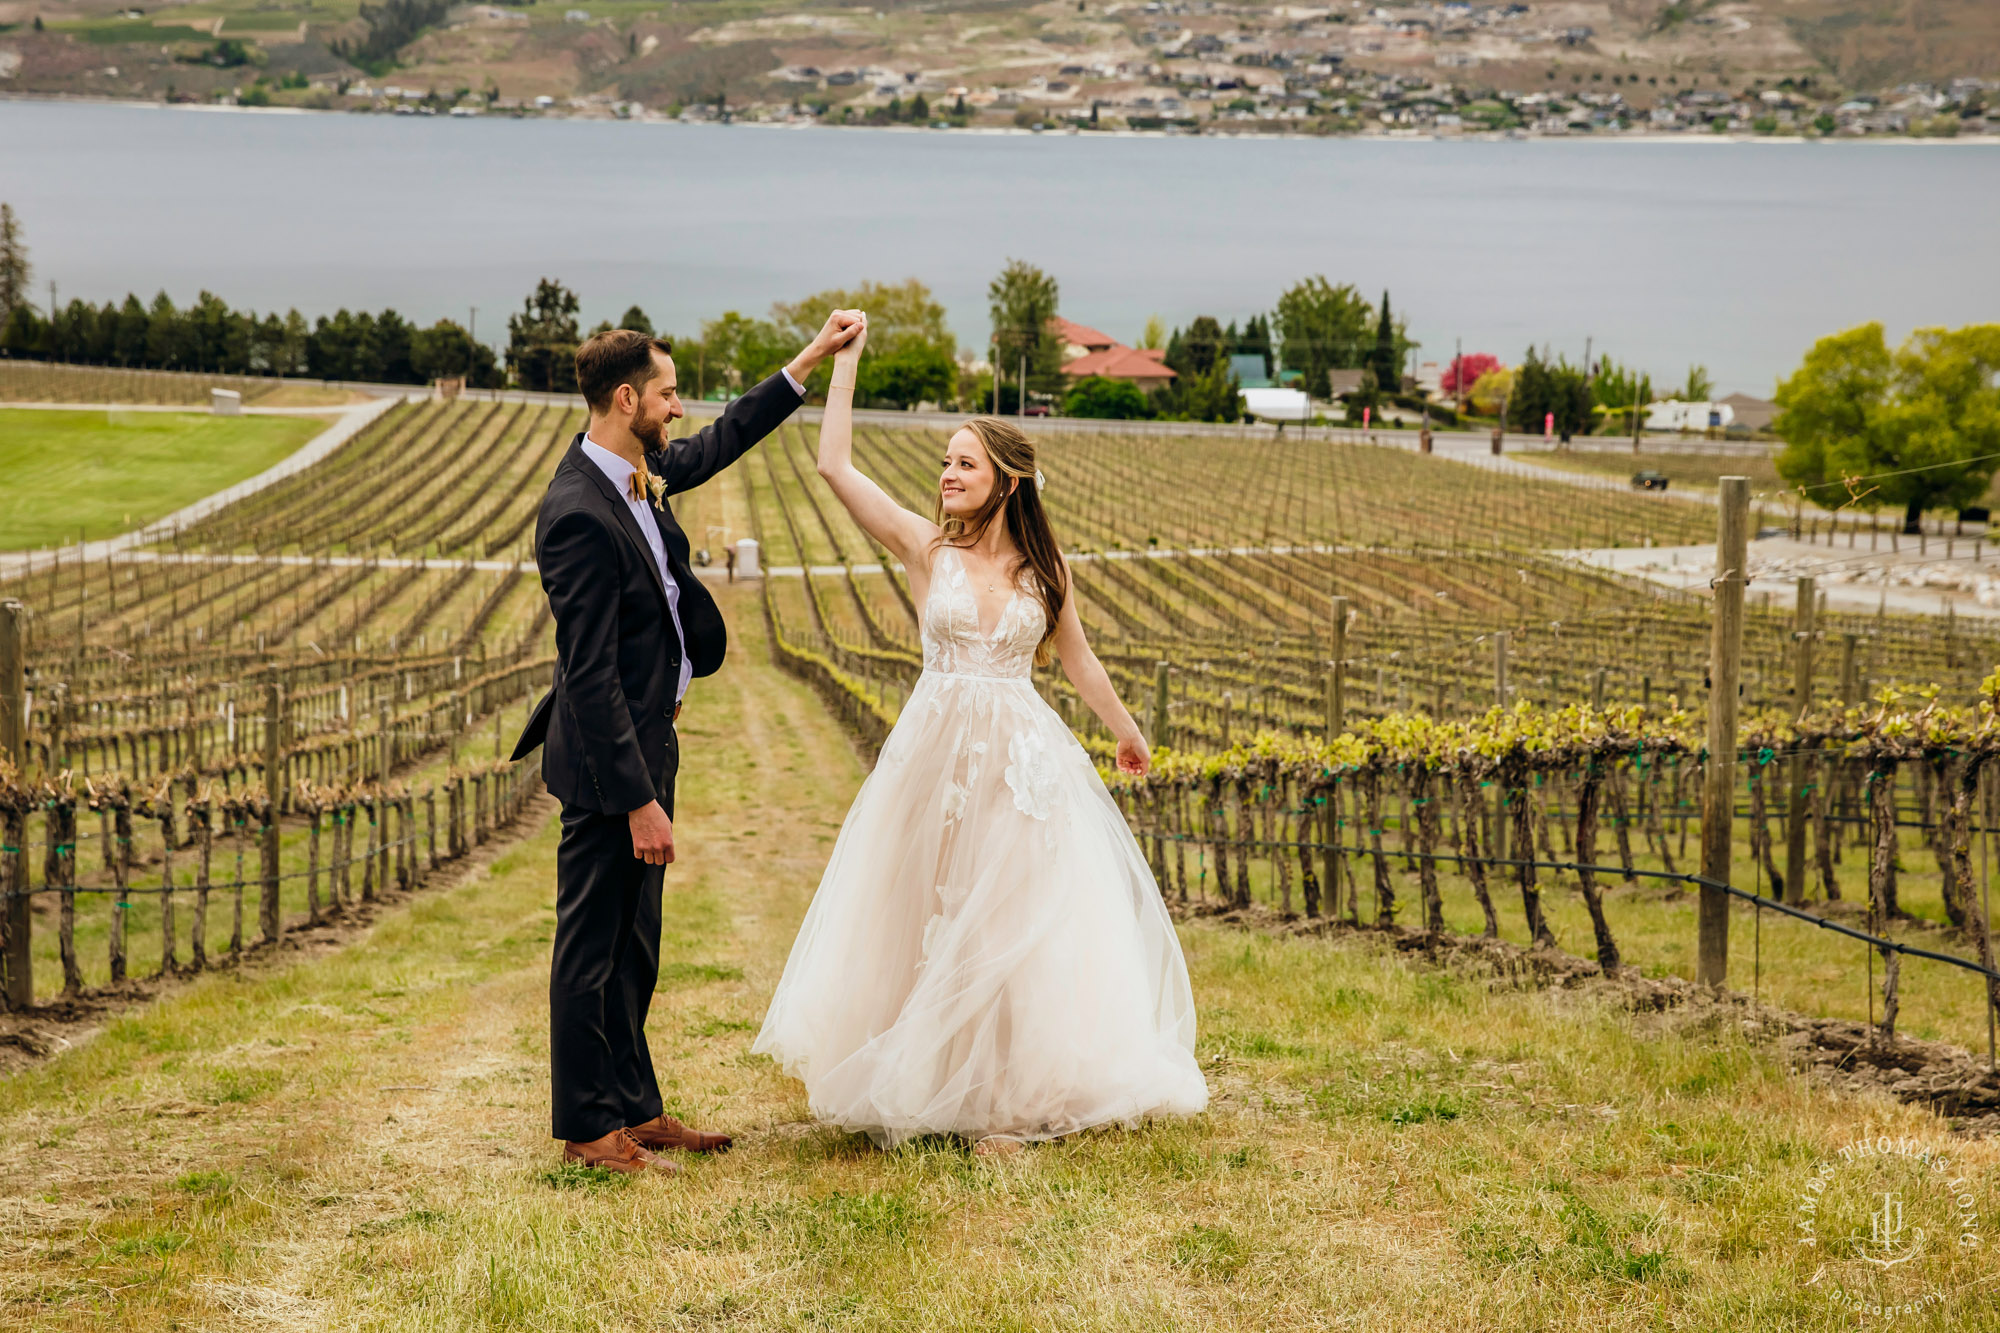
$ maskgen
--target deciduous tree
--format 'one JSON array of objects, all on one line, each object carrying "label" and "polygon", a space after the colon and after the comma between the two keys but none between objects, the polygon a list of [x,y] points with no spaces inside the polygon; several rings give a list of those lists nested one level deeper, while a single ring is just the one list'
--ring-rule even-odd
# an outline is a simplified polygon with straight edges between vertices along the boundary
[{"label": "deciduous tree", "polygon": [[1053,327],[1060,306],[1057,279],[1025,261],[1011,260],[989,286],[989,313],[996,340],[1001,376],[1015,376],[1025,355],[1028,385],[1031,392],[1053,393],[1061,388],[1062,345]]},{"label": "deciduous tree", "polygon": [[1330,395],[1329,370],[1361,366],[1374,328],[1370,306],[1351,285],[1334,285],[1318,274],[1295,284],[1280,296],[1273,316],[1282,366],[1302,372],[1305,391],[1321,399]]},{"label": "deciduous tree", "polygon": [[1490,371],[1504,368],[1498,358],[1488,353],[1471,353],[1457,357],[1445,370],[1440,379],[1440,391],[1442,395],[1457,398],[1463,389],[1468,390],[1479,382],[1482,376]]},{"label": "deciduous tree", "polygon": [[1906,531],[1914,531],[1926,509],[1967,506],[1985,493],[2000,462],[2000,324],[1918,329],[1892,356],[1879,323],[1869,323],[1820,340],[1808,352],[1800,369],[1779,385],[1776,398],[1781,410],[1773,426],[1788,443],[1776,462],[1781,476],[1817,503],[1831,508],[1849,502],[1903,507]]},{"label": "deciduous tree", "polygon": [[1064,399],[1063,410],[1067,416],[1106,419],[1142,419],[1152,415],[1152,406],[1145,393],[1131,381],[1100,376],[1088,376],[1076,381]]}]

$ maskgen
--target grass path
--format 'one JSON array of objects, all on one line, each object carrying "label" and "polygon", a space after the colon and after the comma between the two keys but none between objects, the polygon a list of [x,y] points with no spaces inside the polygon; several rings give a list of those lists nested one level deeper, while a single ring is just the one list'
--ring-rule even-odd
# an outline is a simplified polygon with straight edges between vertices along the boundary
[{"label": "grass path", "polygon": [[17,550],[77,540],[80,528],[91,538],[102,538],[141,526],[255,474],[280,461],[327,428],[327,421],[316,417],[216,417],[205,414],[25,410],[0,408],[0,550]]},{"label": "grass path", "polygon": [[[739,639],[725,673],[698,686],[688,714],[681,862],[670,873],[663,975],[650,1029],[671,1109],[738,1134],[738,1150],[669,1179],[611,1180],[561,1169],[546,1133],[546,992],[554,821],[457,887],[428,892],[344,952],[245,975],[210,975],[114,1024],[82,1048],[0,1084],[0,1327],[31,1329],[516,1329],[1643,1328],[1853,1327],[1790,1238],[1792,1209],[1818,1163],[1859,1133],[1936,1135],[1936,1122],[1913,1109],[1816,1093],[1728,1035],[1635,1018],[1587,996],[1494,990],[1481,978],[1419,971],[1365,943],[1277,940],[1198,922],[1185,928],[1215,1106],[1195,1122],[1088,1135],[1001,1163],[976,1162],[957,1143],[922,1142],[890,1156],[810,1124],[800,1088],[745,1052],[861,768],[813,696],[766,664],[753,602],[733,588],[725,597]],[[1899,1327],[1995,1328],[1991,1254],[1941,1252],[1920,1276],[1957,1292]],[[1991,1146],[1966,1144],[1979,1207],[1998,1218]]]}]

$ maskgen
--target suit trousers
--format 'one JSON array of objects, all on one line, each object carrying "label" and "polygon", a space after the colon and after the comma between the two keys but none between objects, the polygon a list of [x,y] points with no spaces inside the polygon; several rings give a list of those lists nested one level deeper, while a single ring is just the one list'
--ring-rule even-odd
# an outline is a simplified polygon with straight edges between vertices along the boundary
[{"label": "suit trousers", "polygon": [[[564,806],[557,858],[557,912],[550,980],[552,1128],[555,1139],[586,1142],[661,1115],[663,1106],[643,1028],[658,975],[663,866],[647,864],[633,855],[628,816]],[[661,803],[671,813],[671,796]]]}]

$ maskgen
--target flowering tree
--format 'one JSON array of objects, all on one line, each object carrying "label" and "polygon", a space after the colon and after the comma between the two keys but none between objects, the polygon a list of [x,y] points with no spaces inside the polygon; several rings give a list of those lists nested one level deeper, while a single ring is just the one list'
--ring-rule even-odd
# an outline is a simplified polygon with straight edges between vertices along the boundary
[{"label": "flowering tree", "polygon": [[1441,392],[1442,396],[1457,397],[1461,393],[1461,384],[1468,390],[1479,382],[1480,378],[1487,372],[1504,368],[1497,357],[1483,352],[1458,356],[1441,377]]}]

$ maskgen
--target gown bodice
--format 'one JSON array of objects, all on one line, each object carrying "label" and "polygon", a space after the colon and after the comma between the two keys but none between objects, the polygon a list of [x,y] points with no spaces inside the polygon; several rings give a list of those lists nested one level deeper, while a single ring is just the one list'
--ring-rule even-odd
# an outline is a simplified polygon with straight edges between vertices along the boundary
[{"label": "gown bodice", "polygon": [[940,546],[932,562],[931,579],[920,629],[926,670],[937,672],[1001,678],[1029,678],[1035,653],[1045,629],[1045,617],[1040,601],[1017,583],[990,634],[981,631],[979,602],[960,552],[951,546]]}]

